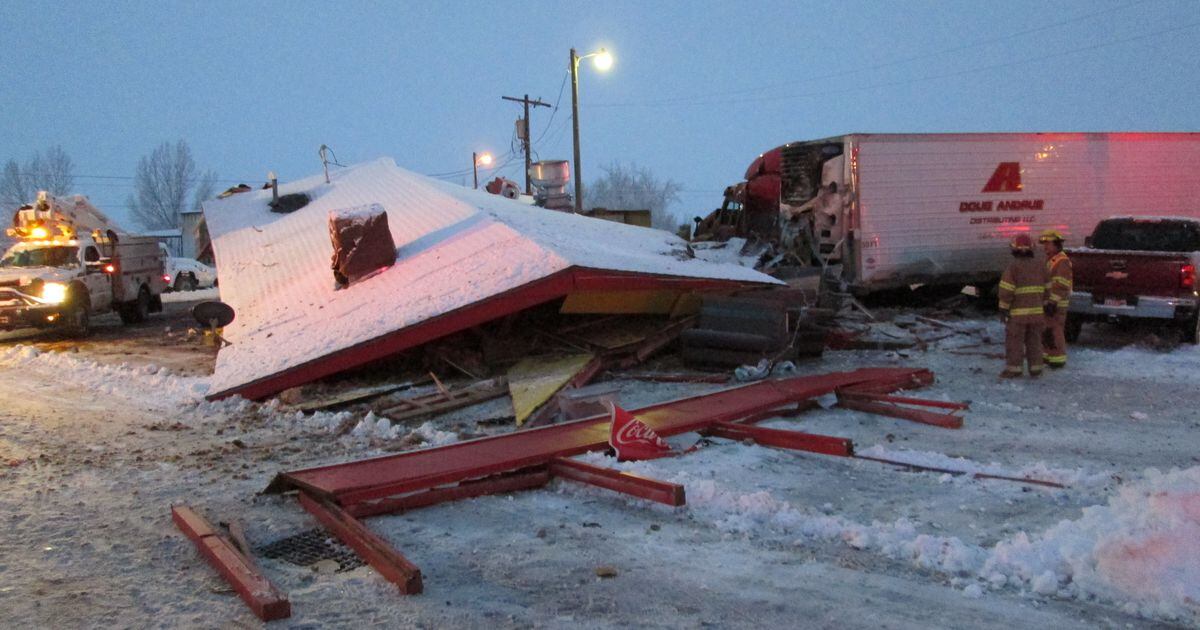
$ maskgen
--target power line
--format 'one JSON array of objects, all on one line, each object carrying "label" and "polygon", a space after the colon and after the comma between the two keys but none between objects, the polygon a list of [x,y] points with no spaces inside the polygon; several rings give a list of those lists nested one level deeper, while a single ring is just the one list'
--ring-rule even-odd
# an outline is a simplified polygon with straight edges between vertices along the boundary
[{"label": "power line", "polygon": [[[647,101],[632,101],[608,103],[591,103],[584,106],[594,108],[633,107],[651,107],[673,105],[721,105],[775,101],[872,90],[876,88],[912,84],[1036,62],[1128,43],[1200,26],[1200,21],[1175,27],[1046,54],[1007,62],[975,67],[947,73],[929,75],[908,79],[858,86],[836,90],[824,90],[801,93],[749,96],[742,98],[714,99],[715,94],[693,97]],[[807,82],[831,78],[838,78],[850,74],[895,64],[887,63],[864,69],[859,69],[811,78]],[[719,94],[739,93],[769,89],[782,85],[792,85],[803,82],[790,83],[740,90],[736,92],[723,92]],[[967,46],[916,57],[921,58],[972,47]],[[1045,30],[1040,27],[1029,32]],[[912,59],[895,62],[903,63]]]}]

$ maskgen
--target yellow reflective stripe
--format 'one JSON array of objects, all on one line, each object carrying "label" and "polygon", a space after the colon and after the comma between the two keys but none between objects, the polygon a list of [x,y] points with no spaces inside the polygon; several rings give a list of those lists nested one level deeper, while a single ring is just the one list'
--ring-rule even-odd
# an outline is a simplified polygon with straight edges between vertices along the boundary
[{"label": "yellow reflective stripe", "polygon": [[1005,281],[1001,281],[998,286],[1002,289],[1010,290],[1014,290],[1017,286],[1011,283]]},{"label": "yellow reflective stripe", "polygon": [[1053,297],[1052,300],[1055,303],[1060,306],[1069,306],[1069,298],[1063,297]]},{"label": "yellow reflective stripe", "polygon": [[1013,309],[1011,312],[1011,316],[1035,315],[1039,315],[1043,314],[1043,308],[1039,306],[1040,307],[1034,307]]},{"label": "yellow reflective stripe", "polygon": [[1043,355],[1043,360],[1048,363],[1057,364],[1065,364],[1067,359],[1066,355]]},{"label": "yellow reflective stripe", "polygon": [[1071,286],[1071,281],[1063,276],[1055,276],[1052,278],[1052,282],[1057,283],[1065,287],[1070,288]]},{"label": "yellow reflective stripe", "polygon": [[998,305],[1001,310],[1005,310],[1009,309],[1010,305],[1011,304],[1006,302],[1002,302]]},{"label": "yellow reflective stripe", "polygon": [[1046,287],[1039,285],[1035,285],[1031,286],[1026,286],[1018,287],[1014,290],[1017,295],[1028,294],[1042,294],[1046,289]]}]

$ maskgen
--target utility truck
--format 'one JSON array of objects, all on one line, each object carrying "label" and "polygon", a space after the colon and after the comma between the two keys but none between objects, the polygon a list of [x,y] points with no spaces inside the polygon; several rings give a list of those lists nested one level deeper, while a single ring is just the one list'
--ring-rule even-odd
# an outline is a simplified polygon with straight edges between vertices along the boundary
[{"label": "utility truck", "polygon": [[949,134],[853,134],[787,144],[761,154],[746,170],[745,180],[726,189],[725,205],[696,226],[700,237],[745,236],[774,250],[764,257],[780,267],[820,267],[856,294],[920,284],[995,283],[1009,258],[1008,243],[1017,232],[1035,235],[1049,227],[1065,234],[1069,245],[1079,245],[1099,220],[1118,214],[1200,217],[1200,133],[953,133]]},{"label": "utility truck", "polygon": [[149,313],[162,311],[161,293],[165,287],[163,258],[156,239],[122,234],[111,220],[80,195],[61,200],[43,190],[34,203],[23,206],[16,211],[6,234],[18,240],[0,259],[0,331],[24,328],[54,329],[78,338],[90,333],[91,316],[115,310],[125,325],[144,321]]}]

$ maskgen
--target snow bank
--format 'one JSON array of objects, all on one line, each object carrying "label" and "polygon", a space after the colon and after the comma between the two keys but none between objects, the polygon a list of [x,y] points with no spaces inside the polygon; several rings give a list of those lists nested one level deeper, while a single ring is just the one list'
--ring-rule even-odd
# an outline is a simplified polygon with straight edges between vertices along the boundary
[{"label": "snow bank", "polygon": [[103,395],[119,395],[137,400],[153,407],[160,407],[163,403],[175,405],[200,401],[208,391],[208,377],[184,377],[176,375],[166,368],[154,366],[107,365],[76,356],[71,353],[43,352],[32,346],[17,345],[0,349],[0,365],[15,370],[32,370],[53,375],[51,382],[69,383]]},{"label": "snow bank", "polygon": [[1127,611],[1200,623],[1200,466],[1184,470],[1165,473],[1150,469],[1141,482],[1122,487],[1107,505],[1084,508],[1082,519],[1063,521],[1038,536],[1018,535],[1011,540],[1000,542],[991,552],[980,574],[991,581],[997,575],[1041,593],[1083,597],[1097,597],[1122,602]]},{"label": "snow bank", "polygon": [[[1042,595],[1115,602],[1132,613],[1200,624],[1200,466],[1164,474],[1151,468],[1140,482],[1125,485],[1104,505],[1085,508],[1079,520],[1065,520],[1037,536],[1021,532],[989,548],[967,543],[956,537],[921,533],[910,519],[862,524],[832,513],[830,506],[820,509],[793,505],[767,491],[742,492],[704,474],[667,470],[662,461],[622,463],[594,452],[580,458],[589,462],[686,485],[689,513],[728,534],[753,536],[768,533],[797,536],[797,546],[814,541],[839,542],[856,549],[870,551],[927,569],[953,574],[968,597],[980,596],[986,588],[1016,587]],[[1088,474],[1076,471],[1058,471],[1062,479],[1090,479]],[[933,463],[937,457],[913,457]],[[1055,471],[1044,469],[1042,475],[1054,475]]]}]

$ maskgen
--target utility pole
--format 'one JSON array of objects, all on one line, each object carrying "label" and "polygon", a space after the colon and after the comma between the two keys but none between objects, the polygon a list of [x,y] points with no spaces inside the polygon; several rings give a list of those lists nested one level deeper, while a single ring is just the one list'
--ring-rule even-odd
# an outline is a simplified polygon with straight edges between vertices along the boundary
[{"label": "utility pole", "polygon": [[525,193],[530,195],[530,175],[529,173],[531,165],[530,148],[530,137],[531,133],[530,126],[530,116],[529,109],[531,105],[535,107],[537,106],[550,107],[550,105],[538,99],[531,101],[527,93],[521,98],[502,96],[502,99],[505,100],[522,103],[524,107],[524,115],[523,119],[524,131],[523,144],[525,160]]},{"label": "utility pole", "polygon": [[574,193],[575,214],[582,214],[582,182],[580,166],[580,147],[578,115],[578,67],[580,59],[575,49],[570,48],[570,62],[569,66],[572,86],[572,113],[573,135],[573,165],[575,186]]}]

